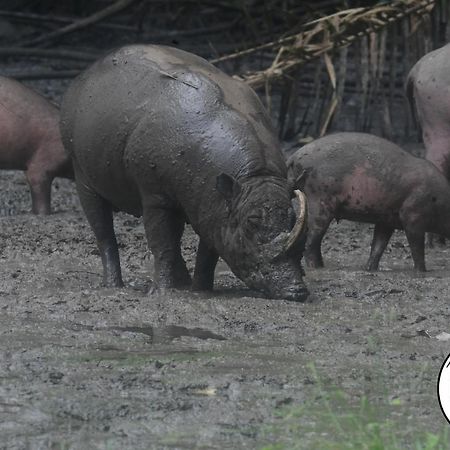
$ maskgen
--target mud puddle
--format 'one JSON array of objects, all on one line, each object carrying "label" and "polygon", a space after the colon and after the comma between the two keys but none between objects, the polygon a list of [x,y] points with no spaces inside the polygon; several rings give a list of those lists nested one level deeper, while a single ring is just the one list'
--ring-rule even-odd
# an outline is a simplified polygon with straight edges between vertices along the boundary
[{"label": "mud puddle", "polygon": [[[190,328],[174,325],[169,325],[162,327],[154,327],[147,324],[142,326],[112,326],[103,329],[105,330],[116,331],[124,333],[140,333],[149,337],[149,343],[151,344],[172,342],[175,339],[185,337],[191,337],[203,340],[211,339],[220,340],[226,340],[226,338],[222,336],[205,329],[199,328]],[[80,329],[93,331],[102,329],[98,329],[93,326],[78,324],[71,324],[69,329],[76,331]]]}]

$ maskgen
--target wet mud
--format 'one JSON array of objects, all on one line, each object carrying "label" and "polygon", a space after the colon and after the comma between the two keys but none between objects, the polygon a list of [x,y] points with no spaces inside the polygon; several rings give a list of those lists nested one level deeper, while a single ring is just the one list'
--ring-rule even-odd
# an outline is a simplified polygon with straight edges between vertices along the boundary
[{"label": "wet mud", "polygon": [[[368,256],[372,227],[344,221],[331,226],[323,246],[325,269],[306,270],[306,281],[312,294],[311,301],[304,304],[263,298],[236,279],[223,262],[218,263],[214,293],[203,294],[181,291],[150,295],[152,255],[148,252],[141,220],[119,213],[115,220],[125,284],[125,289],[101,288],[101,263],[92,234],[82,212],[72,182],[57,179],[53,188],[53,215],[46,217],[32,216],[28,189],[21,172],[0,172],[0,180],[0,449],[36,449],[261,448],[283,442],[286,448],[314,448],[317,437],[324,433],[319,416],[299,417],[296,431],[288,437],[282,427],[285,411],[318,402],[317,383],[345,390],[351,404],[364,397],[374,404],[388,405],[386,416],[400,424],[402,448],[413,448],[413,432],[418,429],[438,434],[446,424],[436,397],[436,382],[440,367],[450,350],[450,343],[440,338],[450,331],[450,246],[427,249],[427,273],[419,275],[412,273],[412,261],[403,233],[396,232],[380,263],[380,272],[370,273],[361,270]],[[192,271],[198,239],[188,227],[183,240],[183,252]]]}]

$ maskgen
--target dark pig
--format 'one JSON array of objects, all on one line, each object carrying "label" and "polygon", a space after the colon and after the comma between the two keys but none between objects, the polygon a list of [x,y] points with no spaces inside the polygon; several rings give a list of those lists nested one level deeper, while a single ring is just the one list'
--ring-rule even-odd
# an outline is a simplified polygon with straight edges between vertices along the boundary
[{"label": "dark pig", "polygon": [[59,112],[56,106],[31,89],[16,81],[5,77],[0,77],[0,169],[13,170],[24,170],[31,192],[33,214],[49,214],[51,210],[51,184],[55,177],[73,178],[73,172],[71,162],[62,145],[59,128]]},{"label": "dark pig", "polygon": [[412,68],[407,79],[406,92],[414,114],[420,125],[425,146],[425,158],[430,161],[450,180],[450,43],[423,56]]},{"label": "dark pig", "polygon": [[200,57],[174,48],[149,45],[137,45],[122,48],[101,59],[74,81],[63,100],[61,126],[64,144],[73,158],[77,185],[82,205],[96,237],[104,268],[104,285],[121,287],[122,281],[117,245],[113,227],[112,210],[121,210],[143,218],[148,244],[154,256],[156,284],[162,289],[190,286],[191,280],[180,250],[180,242],[185,222],[189,222],[200,237],[192,288],[201,290],[212,289],[216,264],[219,256],[227,262],[233,272],[249,286],[262,291],[275,298],[303,300],[307,297],[307,290],[303,282],[300,261],[290,250],[303,237],[302,217],[292,221],[291,193],[288,189],[286,166],[277,140],[266,113],[255,93],[245,84],[226,75]]},{"label": "dark pig", "polygon": [[431,162],[413,156],[396,145],[379,137],[363,133],[344,132],[329,135],[314,141],[298,150],[288,161],[288,176],[292,185],[303,188],[308,199],[308,236],[304,255],[308,265],[312,267],[322,267],[321,242],[332,220],[344,219],[375,224],[370,256],[366,266],[366,270],[377,270],[380,259],[394,230],[401,229],[405,231],[416,270],[425,271],[424,250],[424,233],[430,231],[450,237],[450,186],[447,180]]}]

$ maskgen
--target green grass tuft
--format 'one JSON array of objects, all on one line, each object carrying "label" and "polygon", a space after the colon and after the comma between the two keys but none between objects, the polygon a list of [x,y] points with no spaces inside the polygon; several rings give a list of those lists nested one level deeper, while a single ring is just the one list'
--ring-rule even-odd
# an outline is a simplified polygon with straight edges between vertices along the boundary
[{"label": "green grass tuft", "polygon": [[335,450],[450,450],[450,427],[446,426],[438,433],[433,433],[420,429],[420,423],[416,427],[409,422],[404,413],[405,406],[400,399],[385,399],[374,401],[364,396],[356,400],[349,395],[345,391],[334,386],[325,385],[319,376],[314,365],[309,365],[313,382],[312,400],[306,401],[303,405],[289,406],[277,412],[278,420],[264,431],[265,438],[273,444],[264,446],[262,450],[296,450],[300,449]]}]

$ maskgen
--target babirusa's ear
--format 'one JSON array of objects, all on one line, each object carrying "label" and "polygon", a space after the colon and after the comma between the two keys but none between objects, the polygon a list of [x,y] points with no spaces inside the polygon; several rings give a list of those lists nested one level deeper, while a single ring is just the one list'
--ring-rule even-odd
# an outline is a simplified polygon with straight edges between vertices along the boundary
[{"label": "babirusa's ear", "polygon": [[230,201],[236,193],[238,193],[240,189],[239,183],[232,177],[224,173],[222,173],[216,177],[216,188],[220,194],[224,197],[225,200]]}]

